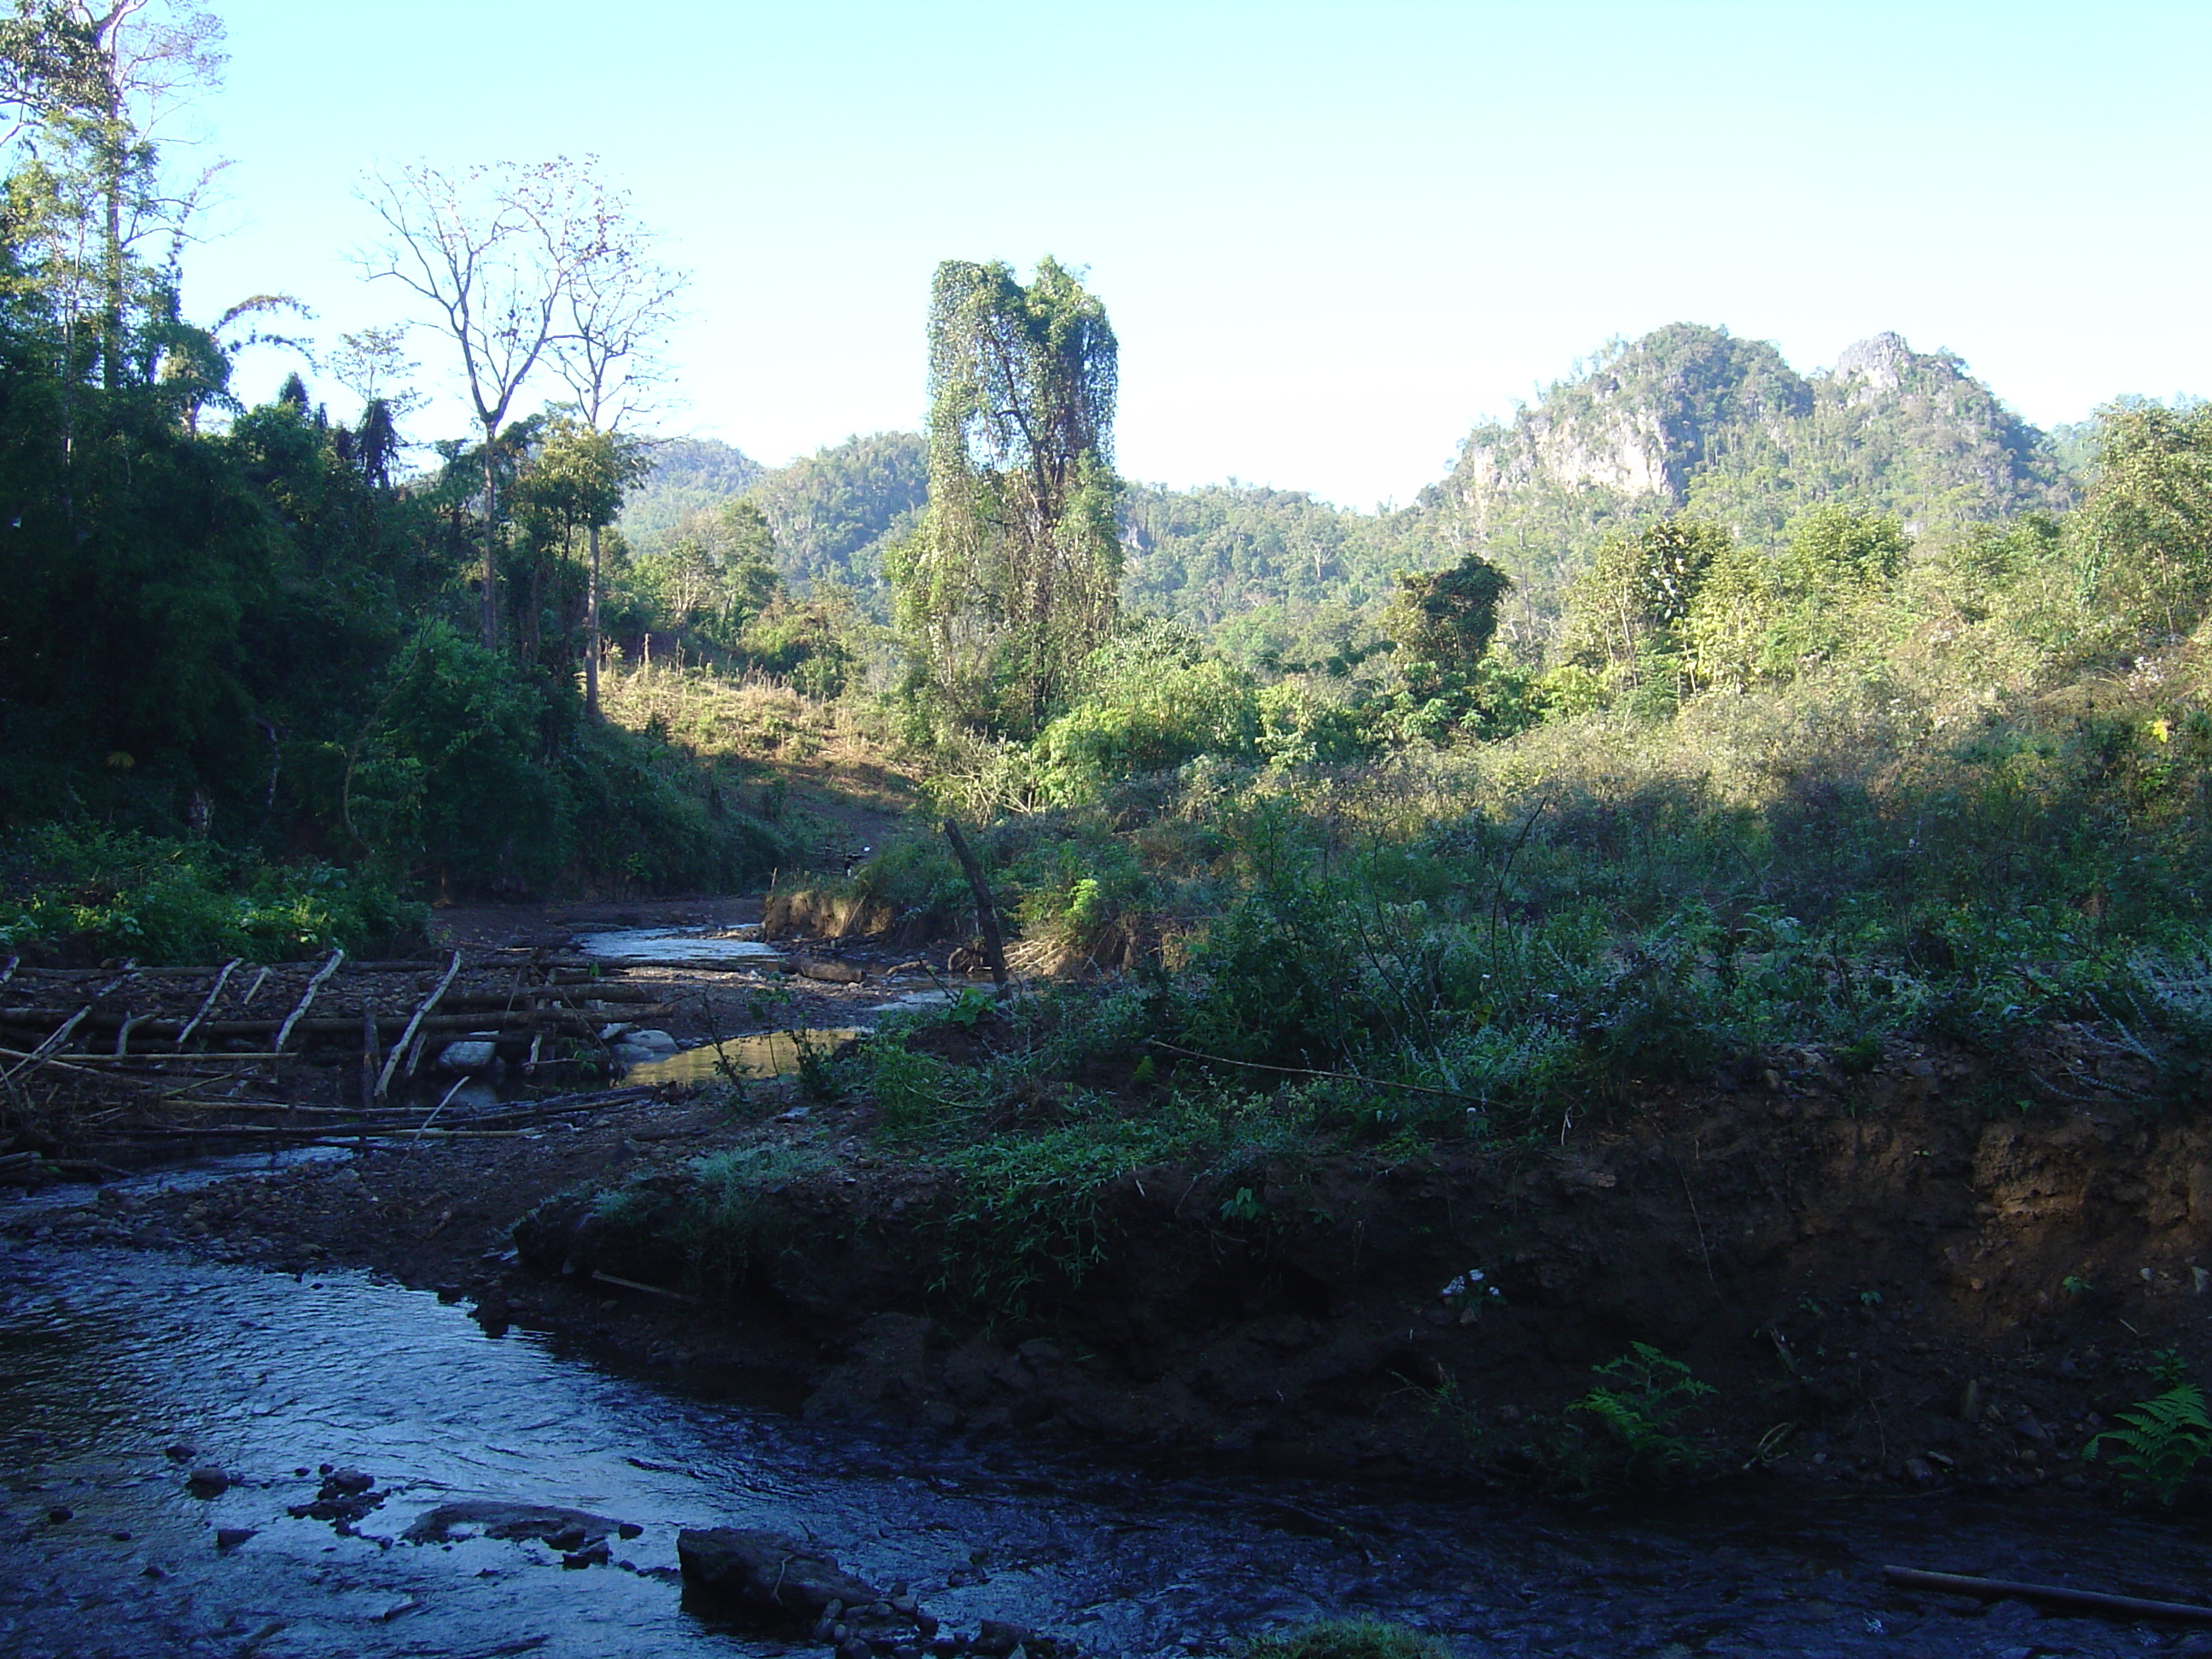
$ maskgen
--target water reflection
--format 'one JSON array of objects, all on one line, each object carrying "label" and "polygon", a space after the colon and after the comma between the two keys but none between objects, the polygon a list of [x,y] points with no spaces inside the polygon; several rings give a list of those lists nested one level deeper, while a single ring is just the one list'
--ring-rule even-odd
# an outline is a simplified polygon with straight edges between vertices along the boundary
[{"label": "water reflection", "polygon": [[[458,1307],[349,1273],[303,1279],[114,1251],[0,1252],[0,1654],[264,1656],[676,1656],[785,1651],[686,1613],[671,1571],[680,1526],[763,1526],[812,1537],[878,1583],[903,1579],[951,1626],[1000,1617],[1054,1630],[1106,1656],[1217,1652],[1267,1623],[1351,1613],[1389,1618],[1435,1632],[1466,1656],[1647,1653],[1891,1655],[2141,1654],[2148,1632],[2005,1607],[1970,1616],[1891,1595],[1877,1583],[1882,1560],[2173,1595],[2212,1574],[2212,1545],[2190,1525],[2129,1516],[2020,1511],[1931,1497],[1821,1503],[1718,1495],[1595,1517],[1410,1486],[1215,1476],[1013,1446],[842,1432],[648,1387],[579,1361],[527,1334],[493,1340]],[[567,1572],[543,1543],[480,1538],[411,1545],[405,1530],[439,1504],[477,1500],[550,1504],[635,1523],[613,1565]],[[323,1463],[369,1474],[384,1498],[349,1535],[286,1511],[315,1497]],[[190,1495],[186,1471],[219,1465],[231,1484],[211,1499]],[[217,1528],[252,1534],[219,1551]]]},{"label": "water reflection", "polygon": [[741,1080],[756,1080],[795,1073],[801,1068],[801,1045],[823,1057],[844,1042],[863,1035],[861,1028],[846,1027],[769,1033],[735,1038],[679,1052],[663,1060],[638,1063],[623,1073],[624,1084],[704,1084],[735,1077]]}]

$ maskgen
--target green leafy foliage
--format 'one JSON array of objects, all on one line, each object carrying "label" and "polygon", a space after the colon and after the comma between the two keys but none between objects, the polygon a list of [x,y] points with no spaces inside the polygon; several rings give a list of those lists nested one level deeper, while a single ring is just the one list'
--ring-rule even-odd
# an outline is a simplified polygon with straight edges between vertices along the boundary
[{"label": "green leafy foliage", "polygon": [[47,825],[20,834],[0,854],[0,952],[62,962],[127,958],[146,964],[215,963],[237,956],[264,963],[306,957],[340,946],[356,955],[412,950],[427,920],[420,906],[404,902],[375,876],[313,862],[280,866],[227,852],[209,843],[161,840],[131,832],[77,825]]},{"label": "green leafy foliage", "polygon": [[1316,1622],[1285,1632],[1256,1637],[1243,1646],[1239,1659],[1444,1659],[1449,1650],[1437,1639],[1399,1625],[1370,1620],[1337,1620]]},{"label": "green leafy foliage", "polygon": [[[1667,1485],[1695,1473],[1705,1460],[1700,1448],[1684,1432],[1686,1418],[1716,1391],[1693,1376],[1686,1365],[1647,1343],[1635,1342],[1628,1352],[1595,1368],[1601,1383],[1570,1405],[1559,1433],[1540,1450],[1539,1460],[1553,1480],[1584,1493]],[[1593,1426],[1594,1433],[1581,1429],[1577,1418]]]},{"label": "green leafy foliage", "polygon": [[1261,723],[1255,684],[1185,630],[1169,624],[1151,624],[1126,634],[1087,656],[1078,672],[1072,708],[1041,732],[1033,747],[1038,785],[1046,799],[1061,805],[1097,803],[1110,786],[1133,775],[1172,769],[1201,755],[1249,756],[1255,752]]},{"label": "green leafy foliage", "polygon": [[2212,1421],[2201,1389],[2185,1382],[2118,1414],[2124,1427],[2101,1432],[2083,1447],[2084,1460],[2098,1460],[2107,1441],[2117,1448],[2109,1459],[2126,1478],[2148,1488],[2161,1504],[2171,1506],[2185,1484],[2212,1451]]}]

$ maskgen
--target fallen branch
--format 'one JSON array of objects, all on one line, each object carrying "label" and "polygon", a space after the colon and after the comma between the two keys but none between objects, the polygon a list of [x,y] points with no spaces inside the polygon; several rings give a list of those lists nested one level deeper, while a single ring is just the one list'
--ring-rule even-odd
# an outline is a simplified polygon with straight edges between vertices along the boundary
[{"label": "fallen branch", "polygon": [[[144,1089],[158,1090],[159,1084],[128,1074],[94,1070],[79,1062],[88,1060],[99,1063],[113,1064],[118,1057],[112,1055],[76,1056],[67,1062],[38,1053],[0,1046],[0,1058],[16,1060],[27,1063],[36,1060],[41,1067],[95,1079],[102,1082],[118,1082]],[[142,1062],[147,1058],[142,1054],[125,1057],[131,1060]],[[222,1081],[222,1078],[204,1080]]]},{"label": "fallen branch", "polygon": [[1338,1072],[1280,1066],[1211,1055],[1183,1048],[1154,1039],[1146,1039],[1148,1045],[1170,1054],[1211,1063],[1287,1075],[1350,1081],[1369,1087],[1393,1090],[1473,1103],[1480,1107],[1485,1104],[1478,1097],[1423,1085],[1413,1085]]},{"label": "fallen branch", "polygon": [[607,1273],[595,1269],[591,1275],[593,1280],[653,1295],[678,1302],[697,1305],[698,1298],[684,1293]]},{"label": "fallen branch", "polygon": [[[541,1006],[512,1010],[439,1013],[422,1020],[419,1030],[425,1032],[489,1030],[506,1032],[539,1029],[594,1033],[611,1018],[608,1012]],[[229,1019],[206,1021],[200,1032],[208,1038],[268,1036],[279,1028],[274,1019]],[[337,1015],[304,1018],[295,1029],[300,1036],[359,1036],[360,1023],[357,1016]],[[58,1011],[28,1009],[0,1010],[0,1026],[35,1032]],[[134,1017],[133,1030],[142,1042],[172,1042],[175,1021]],[[231,1060],[246,1056],[204,1052],[179,1056],[174,1050],[140,1048],[128,1057],[132,1060]],[[678,1012],[678,1004],[662,1002],[624,1010],[631,1022],[663,1018]],[[118,1030],[126,1016],[92,1012],[83,1022],[88,1033]],[[402,1027],[402,1016],[395,1013],[375,1016],[380,1030]],[[277,1057],[273,1047],[263,1057]],[[281,1057],[297,1057],[294,1050]]]},{"label": "fallen branch", "polygon": [[2074,1589],[1910,1569],[1891,1565],[1882,1568],[1884,1578],[1900,1588],[1926,1589],[1989,1600],[2014,1598],[2088,1612],[2130,1617],[2148,1617],[2199,1623],[2212,1623],[2212,1607],[2156,1601]]},{"label": "fallen branch", "polygon": [[[133,1127],[118,1139],[307,1139],[339,1137],[398,1138],[409,1135],[441,1136],[518,1133],[526,1128],[590,1109],[619,1105],[649,1097],[656,1092],[653,1085],[633,1086],[526,1103],[472,1115],[465,1129],[430,1129],[428,1117],[418,1120],[414,1110],[403,1109],[366,1114],[343,1109],[301,1107],[296,1109],[326,1116],[343,1116],[345,1121],[296,1126],[224,1124],[150,1124]],[[290,1110],[289,1104],[281,1101],[204,1102],[205,1109]]]},{"label": "fallen branch", "polygon": [[0,1076],[0,1080],[11,1080],[19,1074],[48,1062],[52,1055],[64,1045],[76,1026],[92,1013],[92,1006],[88,1003],[16,1064]]},{"label": "fallen branch", "polygon": [[428,1131],[433,1121],[451,1101],[457,1096],[470,1079],[465,1076],[456,1081],[415,1131],[415,1139],[418,1140]]}]

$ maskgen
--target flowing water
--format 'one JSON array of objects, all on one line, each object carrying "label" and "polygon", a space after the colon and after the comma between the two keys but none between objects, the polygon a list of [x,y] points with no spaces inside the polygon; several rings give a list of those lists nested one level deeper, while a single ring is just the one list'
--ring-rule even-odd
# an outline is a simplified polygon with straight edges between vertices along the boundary
[{"label": "flowing water", "polygon": [[[0,1246],[0,1654],[65,1656],[586,1656],[779,1653],[784,1647],[687,1607],[674,1571],[676,1532],[686,1525],[760,1525],[813,1538],[879,1584],[902,1579],[951,1627],[1004,1618],[1068,1637],[1099,1655],[1212,1653],[1265,1625],[1339,1615],[1383,1616],[1434,1632],[1463,1655],[1799,1654],[2118,1655],[2212,1643],[2172,1630],[2044,1617],[2015,1602],[1969,1613],[1893,1597],[1877,1582],[1882,1561],[2203,1599],[2212,1585],[2212,1544],[2195,1524],[2107,1515],[2021,1512],[1940,1498],[1730,1499],[1593,1516],[1443,1492],[1217,1474],[878,1431],[846,1431],[647,1386],[524,1331],[490,1334],[459,1307],[349,1273],[297,1278],[152,1255]],[[536,1502],[586,1510],[642,1529],[615,1545],[616,1564],[568,1571],[545,1544],[483,1539],[416,1545],[401,1536],[426,1510],[462,1498]],[[370,1474],[385,1498],[349,1534],[286,1510],[314,1499],[325,1463]],[[188,1471],[216,1464],[232,1482],[218,1497],[193,1497]],[[220,1549],[218,1528],[252,1534]]]},{"label": "flowing water", "polygon": [[781,959],[785,953],[775,945],[761,940],[757,926],[730,929],[665,927],[609,930],[580,933],[576,938],[577,949],[584,955],[629,965],[689,966],[693,965],[726,966],[735,963],[757,961],[765,963]]}]

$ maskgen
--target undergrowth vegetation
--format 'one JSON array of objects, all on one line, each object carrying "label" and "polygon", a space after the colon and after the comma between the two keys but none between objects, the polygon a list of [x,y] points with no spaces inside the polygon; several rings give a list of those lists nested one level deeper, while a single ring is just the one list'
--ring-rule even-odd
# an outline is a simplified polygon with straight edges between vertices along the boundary
[{"label": "undergrowth vegetation", "polygon": [[48,825],[20,836],[0,859],[0,953],[63,963],[126,958],[143,963],[209,963],[239,956],[262,962],[288,960],[342,946],[356,955],[410,951],[420,942],[427,914],[374,874],[319,863],[275,864],[196,842],[167,841],[125,831]]},{"label": "undergrowth vegetation", "polygon": [[[1000,907],[1020,928],[1009,955],[1030,988],[981,1018],[969,1006],[887,1027],[842,1066],[850,1095],[875,1103],[882,1142],[950,1176],[958,1194],[939,1289],[965,1305],[1015,1316],[1098,1268],[1114,1183],[1157,1164],[1192,1170],[1226,1223],[1266,1231],[1256,1167],[1342,1154],[1386,1160],[1551,1143],[1665,1086],[1766,1086],[1815,1073],[1846,1087],[1905,1045],[1934,1040],[1978,1057],[1962,1109],[1988,1114],[2096,1104],[2156,1109],[2195,1098],[2212,1051],[2206,778],[2212,723],[2200,708],[2201,647],[2190,646],[2047,693],[1935,703],[1842,677],[1790,691],[1714,693],[1659,724],[1614,709],[1544,725],[1510,742],[1334,767],[1285,767],[1210,754],[1122,781],[1096,803],[1012,814],[974,837]],[[845,885],[887,917],[965,932],[973,911],[957,863],[935,843],[914,841],[859,868]]]},{"label": "undergrowth vegetation", "polygon": [[1317,1621],[1285,1632],[1255,1638],[1242,1648],[1239,1659],[1443,1659],[1449,1650],[1435,1638],[1401,1625],[1377,1620],[1352,1619]]}]

